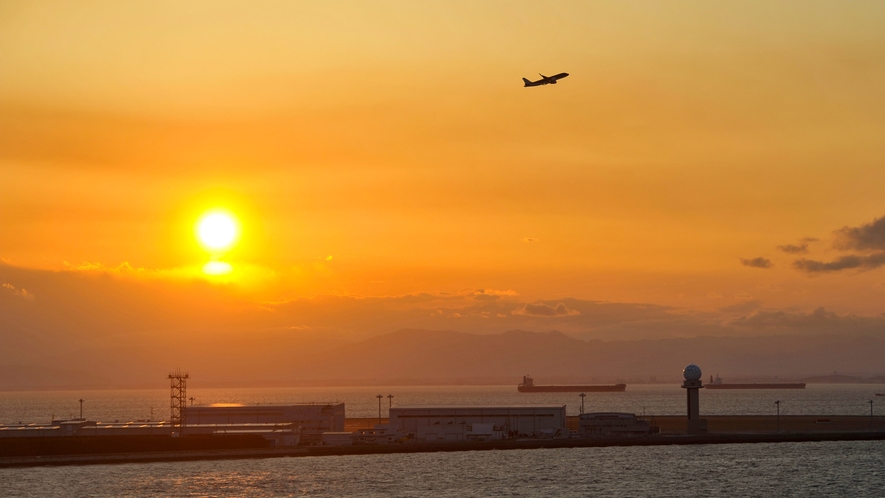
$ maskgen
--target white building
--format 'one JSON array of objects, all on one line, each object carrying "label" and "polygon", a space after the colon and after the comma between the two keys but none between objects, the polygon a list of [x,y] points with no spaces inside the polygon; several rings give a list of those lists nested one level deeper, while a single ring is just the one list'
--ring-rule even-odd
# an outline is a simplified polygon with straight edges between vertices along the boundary
[{"label": "white building", "polygon": [[470,441],[512,438],[561,438],[568,437],[568,431],[566,427],[566,405],[500,406],[455,406],[398,406],[390,409],[390,430],[396,433],[398,439],[414,440],[423,442],[440,441]]}]

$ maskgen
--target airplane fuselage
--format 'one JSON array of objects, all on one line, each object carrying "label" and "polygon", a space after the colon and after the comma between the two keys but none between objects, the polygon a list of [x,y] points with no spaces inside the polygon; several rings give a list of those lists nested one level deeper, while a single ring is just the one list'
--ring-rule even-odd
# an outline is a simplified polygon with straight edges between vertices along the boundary
[{"label": "airplane fuselage", "polygon": [[540,74],[542,79],[535,81],[531,81],[523,77],[524,87],[540,86],[545,85],[552,84],[556,84],[558,80],[569,76],[569,73],[562,72],[552,76],[547,76]]}]

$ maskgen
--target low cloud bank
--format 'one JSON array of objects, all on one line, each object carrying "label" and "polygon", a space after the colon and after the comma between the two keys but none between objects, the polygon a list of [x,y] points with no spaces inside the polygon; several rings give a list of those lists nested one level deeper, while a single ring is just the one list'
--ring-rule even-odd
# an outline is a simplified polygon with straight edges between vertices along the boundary
[{"label": "low cloud bank", "polygon": [[763,257],[756,257],[758,258],[746,259],[741,259],[741,264],[745,266],[756,268],[767,269],[773,266],[772,262],[768,259]]},{"label": "low cloud bank", "polygon": [[563,303],[561,302],[554,306],[540,302],[541,303],[525,304],[511,312],[514,315],[524,315],[540,317],[577,316],[581,313],[577,310],[571,309]]}]

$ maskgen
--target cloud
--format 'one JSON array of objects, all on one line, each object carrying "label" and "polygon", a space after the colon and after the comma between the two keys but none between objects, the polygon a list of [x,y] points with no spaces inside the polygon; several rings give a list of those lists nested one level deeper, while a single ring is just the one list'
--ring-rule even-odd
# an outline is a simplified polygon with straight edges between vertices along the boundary
[{"label": "cloud", "polygon": [[834,247],[841,250],[885,250],[885,215],[870,223],[862,225],[858,227],[850,227],[846,226],[840,229],[835,231],[836,239],[834,243]]},{"label": "cloud", "polygon": [[760,300],[752,300],[749,301],[719,308],[719,311],[726,313],[745,313],[759,309],[761,306]]},{"label": "cloud", "polygon": [[34,295],[30,293],[24,288],[18,289],[11,284],[7,283],[3,283],[0,287],[7,289],[13,293],[13,294],[23,298],[31,300],[35,299]]},{"label": "cloud", "polygon": [[742,316],[730,322],[731,326],[761,329],[772,329],[785,330],[794,329],[808,332],[849,333],[879,333],[885,324],[885,316],[859,316],[850,314],[840,315],[834,312],[828,311],[823,307],[818,307],[813,312],[774,310],[763,310],[746,316]]},{"label": "cloud", "polygon": [[523,315],[541,317],[576,316],[581,314],[578,310],[572,309],[561,302],[554,306],[553,306],[541,302],[532,304],[527,303],[511,312],[514,315]]},{"label": "cloud", "polygon": [[[828,262],[803,258],[793,262],[793,268],[810,274],[821,273],[828,273],[854,269],[863,270],[870,270],[885,266],[885,215],[869,223],[854,227],[845,226],[840,229],[834,231],[833,247],[838,250],[847,251],[861,251],[867,254],[849,254]],[[779,248],[790,247],[800,247],[798,246],[779,246]]]},{"label": "cloud", "polygon": [[885,252],[879,252],[868,256],[852,255],[844,256],[834,261],[828,262],[824,262],[815,260],[803,259],[798,260],[793,263],[794,268],[809,273],[821,273],[834,272],[851,269],[855,269],[868,270],[877,268],[885,265]]},{"label": "cloud", "polygon": [[152,269],[141,267],[133,267],[129,262],[125,261],[116,266],[111,266],[98,262],[83,262],[75,265],[65,261],[63,263],[69,272],[89,274],[103,274],[117,277],[150,280],[188,281],[197,280],[218,283],[235,283],[245,287],[268,282],[278,278],[277,272],[265,267],[249,264],[220,262],[230,267],[230,272],[213,275],[205,273],[206,265],[199,265],[170,268]]},{"label": "cloud", "polygon": [[[735,296],[734,302],[749,301],[714,312],[702,312],[645,303],[617,303],[561,297],[525,302],[507,290],[470,288],[458,293],[432,292],[376,297],[325,295],[274,302],[258,301],[230,286],[215,286],[204,281],[151,278],[109,278],[110,273],[95,271],[43,271],[0,265],[0,324],[4,354],[26,364],[41,365],[48,364],[73,370],[87,364],[90,373],[122,382],[145,382],[156,387],[156,371],[162,378],[169,365],[183,365],[207,379],[272,379],[290,373],[293,364],[308,361],[327,351],[402,329],[449,331],[487,336],[513,330],[547,332],[554,328],[569,336],[590,341],[631,341],[644,339],[695,338],[694,344],[710,344],[710,337],[733,337],[735,341],[754,335],[849,334],[881,335],[885,322],[885,316],[838,315],[825,310],[804,312],[757,309],[761,304]],[[501,298],[489,300],[475,298],[496,295]],[[37,301],[26,300],[23,289]],[[632,345],[624,343],[623,349],[632,351]]]},{"label": "cloud", "polygon": [[528,237],[522,239],[523,242],[527,242],[532,243],[530,242],[535,242],[539,239]]},{"label": "cloud", "polygon": [[812,237],[805,237],[801,239],[801,242],[806,243],[812,243],[817,242],[820,240],[818,238]]},{"label": "cloud", "polygon": [[756,268],[761,268],[765,269],[773,267],[771,260],[761,257],[751,259],[741,259],[741,264],[745,266]]},{"label": "cloud", "polygon": [[473,298],[477,300],[497,300],[503,297],[507,297],[519,295],[516,291],[510,290],[478,289],[473,292]]},{"label": "cloud", "polygon": [[804,243],[800,245],[789,244],[777,246],[777,249],[789,254],[804,254],[808,252],[808,243]]}]

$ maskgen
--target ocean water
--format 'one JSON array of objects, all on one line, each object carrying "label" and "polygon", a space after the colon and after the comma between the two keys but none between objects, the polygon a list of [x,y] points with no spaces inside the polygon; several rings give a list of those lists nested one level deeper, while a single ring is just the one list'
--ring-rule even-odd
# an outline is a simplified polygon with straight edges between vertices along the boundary
[{"label": "ocean water", "polygon": [[242,496],[481,497],[681,497],[815,497],[882,496],[885,489],[885,441],[841,442],[519,450],[263,459],[0,469],[0,494],[10,497],[77,496]]},{"label": "ocean water", "polygon": [[[281,404],[323,402],[345,402],[347,417],[377,417],[379,406],[377,395],[381,393],[381,416],[386,417],[389,404],[400,405],[498,405],[547,404],[566,405],[568,415],[577,415],[582,407],[579,393],[518,393],[515,386],[411,386],[205,389],[192,385],[186,393],[197,404],[230,403],[253,404]],[[169,389],[141,390],[45,391],[14,391],[0,392],[0,423],[47,422],[52,419],[79,416],[79,399],[83,399],[83,417],[98,421],[167,420],[170,414]],[[875,393],[885,393],[885,385],[869,384],[855,385],[810,384],[804,390],[700,390],[700,409],[702,415],[770,415],[776,412],[775,401],[780,401],[780,414],[785,415],[869,415],[871,399],[875,415],[885,414],[885,397],[876,397]],[[626,393],[588,393],[584,401],[584,411],[616,411],[647,415],[681,415],[685,413],[685,391],[677,385],[628,385]]]},{"label": "ocean water", "polygon": [[[537,496],[666,497],[687,495],[706,497],[761,496],[885,496],[885,442],[879,441],[609,448],[584,448],[285,458],[0,469],[0,496],[391,496],[404,497]],[[566,404],[569,414],[578,414],[581,402],[578,393],[521,394],[512,386],[392,386],[378,387],[231,389],[188,389],[197,404],[225,403],[268,404],[344,401],[348,417],[377,417],[379,393],[382,397],[382,416],[387,416],[387,404]],[[0,423],[45,421],[79,414],[78,398],[84,399],[84,417],[101,421],[148,419],[163,420],[170,414],[168,389],[116,391],[0,392]],[[781,414],[838,415],[869,415],[871,399],[877,416],[885,411],[885,398],[873,395],[885,392],[884,385],[810,385],[804,390],[752,391],[701,391],[701,411],[703,415],[775,414],[775,400],[780,400]],[[625,393],[587,393],[584,411],[623,411],[649,415],[684,415],[685,391],[674,385],[630,385]]]}]

